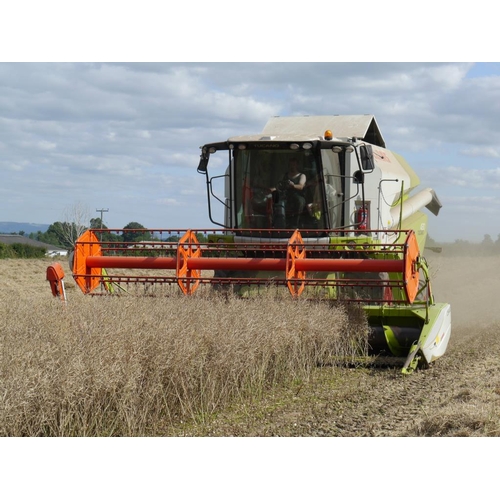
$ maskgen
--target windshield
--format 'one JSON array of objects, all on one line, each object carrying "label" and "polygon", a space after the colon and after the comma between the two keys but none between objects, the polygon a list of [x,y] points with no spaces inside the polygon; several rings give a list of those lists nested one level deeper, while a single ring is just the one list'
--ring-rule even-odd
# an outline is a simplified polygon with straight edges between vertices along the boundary
[{"label": "windshield", "polygon": [[286,149],[255,149],[235,150],[234,158],[236,226],[243,229],[326,229],[328,219],[327,212],[330,201],[325,199],[325,177],[331,184],[332,162],[328,162],[328,172],[324,178],[320,157],[312,150],[295,150]]}]

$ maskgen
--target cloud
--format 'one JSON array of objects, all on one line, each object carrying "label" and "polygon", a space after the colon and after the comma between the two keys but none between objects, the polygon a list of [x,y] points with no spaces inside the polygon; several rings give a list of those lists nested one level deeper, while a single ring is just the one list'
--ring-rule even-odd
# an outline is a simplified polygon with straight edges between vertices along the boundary
[{"label": "cloud", "polygon": [[164,198],[157,200],[156,204],[157,203],[159,205],[172,206],[176,207],[181,206],[181,204],[178,199],[172,198]]},{"label": "cloud", "polygon": [[488,147],[470,147],[472,148],[462,150],[462,154],[467,155],[465,156],[479,157],[500,158],[500,146],[496,147],[490,146]]},{"label": "cloud", "polygon": [[51,142],[44,140],[37,142],[38,149],[39,148],[43,150],[51,150],[56,149],[57,145],[56,143]]},{"label": "cloud", "polygon": [[[445,185],[451,185],[463,187],[471,191],[487,191],[500,189],[500,167],[480,169],[476,168],[469,168],[453,166],[448,166],[433,171],[432,177],[438,184]],[[428,174],[426,177],[429,178]]]},{"label": "cloud", "polygon": [[[109,219],[121,227],[132,220],[156,227],[173,216],[180,226],[204,225],[208,222],[205,178],[196,173],[201,145],[236,135],[260,132],[270,116],[310,114],[374,114],[389,148],[403,155],[414,168],[425,184],[439,189],[438,195],[451,207],[458,208],[457,195],[465,205],[474,203],[463,192],[483,192],[487,196],[500,187],[499,160],[500,154],[500,75],[483,76],[476,66],[466,63],[211,63],[0,63],[0,168],[4,173],[0,206],[4,219],[19,219],[48,224],[57,219],[60,205],[67,206],[75,199],[85,198],[92,206],[110,205]],[[213,156],[210,163],[211,171],[220,175],[228,165],[228,155],[224,153]],[[439,215],[437,222],[446,231],[446,216]],[[22,192],[30,196],[8,196]]]}]

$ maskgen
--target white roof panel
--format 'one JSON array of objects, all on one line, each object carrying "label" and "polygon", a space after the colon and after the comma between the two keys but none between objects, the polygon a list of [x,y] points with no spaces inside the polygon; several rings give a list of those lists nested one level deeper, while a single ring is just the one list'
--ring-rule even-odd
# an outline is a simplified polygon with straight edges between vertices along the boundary
[{"label": "white roof panel", "polygon": [[376,122],[374,115],[325,115],[323,116],[300,116],[280,117],[278,116],[270,118],[263,130],[263,135],[296,135],[323,136],[325,130],[330,129],[335,137],[354,137],[365,140],[375,145],[385,147],[385,142]]}]

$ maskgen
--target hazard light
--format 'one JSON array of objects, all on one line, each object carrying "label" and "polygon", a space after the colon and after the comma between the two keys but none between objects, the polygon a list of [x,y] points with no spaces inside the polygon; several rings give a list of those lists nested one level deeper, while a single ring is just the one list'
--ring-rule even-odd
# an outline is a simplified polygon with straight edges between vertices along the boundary
[{"label": "hazard light", "polygon": [[327,130],[324,132],[324,136],[325,140],[332,140],[333,136],[332,132],[331,130]]}]

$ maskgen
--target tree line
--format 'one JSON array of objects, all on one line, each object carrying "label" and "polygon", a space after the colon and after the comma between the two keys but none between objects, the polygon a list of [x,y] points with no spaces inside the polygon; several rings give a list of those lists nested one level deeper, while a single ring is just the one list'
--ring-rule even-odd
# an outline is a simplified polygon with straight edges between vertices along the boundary
[{"label": "tree line", "polygon": [[[73,248],[76,241],[87,229],[100,230],[98,229],[108,230],[109,228],[102,222],[101,218],[91,218],[89,227],[73,222],[55,222],[49,226],[46,232],[39,231],[35,233],[30,233],[28,237],[34,240],[51,245],[70,250]],[[105,238],[106,242],[115,243],[129,243],[149,241],[160,241],[160,239],[152,233],[144,226],[137,222],[131,222],[122,228],[121,234],[111,232],[106,234]],[[176,235],[170,235],[162,241],[177,242],[181,236]],[[202,242],[206,241],[206,237],[201,234],[197,234],[198,241]],[[100,238],[100,232],[96,231],[97,238]]]},{"label": "tree line", "polygon": [[[476,243],[461,239],[457,239],[452,243],[447,243],[437,244],[439,247],[442,253],[448,256],[460,256],[483,257],[496,255],[500,255],[500,233],[494,241],[490,234],[485,234],[482,241],[478,243]],[[426,248],[432,248],[431,244],[427,241]]]},{"label": "tree line", "polygon": [[[39,231],[35,233],[30,233],[28,237],[31,239],[51,245],[67,249],[72,249],[77,239],[88,229],[109,229],[102,221],[101,218],[92,218],[90,221],[90,226],[86,226],[73,222],[55,222],[49,226],[46,232]],[[122,234],[107,233],[106,238],[107,241],[116,242],[136,242],[155,239],[147,229],[141,224],[137,222],[129,222],[123,229]]]}]

